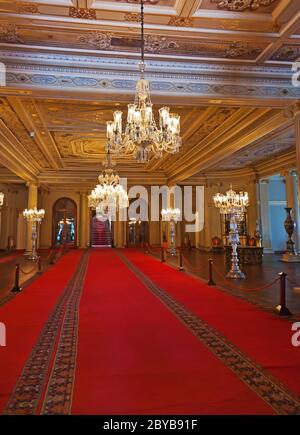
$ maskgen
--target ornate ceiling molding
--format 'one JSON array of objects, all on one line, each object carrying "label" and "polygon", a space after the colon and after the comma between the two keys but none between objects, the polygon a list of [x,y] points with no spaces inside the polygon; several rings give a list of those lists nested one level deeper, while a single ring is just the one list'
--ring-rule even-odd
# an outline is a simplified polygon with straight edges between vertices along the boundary
[{"label": "ornate ceiling molding", "polygon": [[263,51],[259,48],[254,47],[249,44],[249,43],[241,41],[236,41],[232,43],[226,51],[226,57],[228,57],[236,59],[242,57],[242,58],[255,57]]},{"label": "ornate ceiling molding", "polygon": [[18,13],[22,14],[26,14],[30,13],[31,14],[35,14],[39,13],[38,5],[34,3],[28,3],[20,2],[18,3],[17,4],[17,9]]},{"label": "ornate ceiling molding", "polygon": [[140,13],[130,12],[124,14],[124,21],[131,22],[139,23],[141,20],[141,15]]},{"label": "ornate ceiling molding", "polygon": [[33,159],[33,160],[39,169],[48,168],[50,167],[49,163],[36,144],[33,138],[30,137],[28,132],[14,111],[6,101],[2,99],[0,106],[0,118],[7,127],[19,142]]},{"label": "ornate ceiling molding", "polygon": [[261,7],[265,6],[269,6],[279,0],[210,0],[212,4],[213,3],[218,5],[217,6],[221,9],[226,9],[230,11],[241,12],[247,10],[254,11]]},{"label": "ornate ceiling molding", "polygon": [[168,24],[171,26],[180,27],[190,27],[193,25],[193,21],[192,18],[188,17],[171,17]]},{"label": "ornate ceiling molding", "polygon": [[96,14],[96,10],[94,9],[70,7],[69,10],[69,16],[73,18],[84,19],[88,19],[95,20],[97,19]]},{"label": "ornate ceiling molding", "polygon": [[105,33],[96,31],[85,35],[79,35],[77,38],[78,42],[85,44],[89,46],[95,47],[102,50],[106,49],[111,48],[111,43],[113,35],[112,33]]},{"label": "ornate ceiling molding", "polygon": [[13,43],[24,43],[23,39],[20,35],[16,25],[14,24],[7,24],[9,25],[4,25],[0,26],[0,41],[4,42]]},{"label": "ornate ceiling molding", "polygon": [[[207,96],[218,98],[230,97],[234,98],[247,97],[261,99],[267,98],[286,99],[300,99],[300,88],[293,87],[288,80],[273,79],[273,80],[250,78],[240,79],[224,77],[198,77],[184,78],[180,76],[171,76],[167,74],[149,74],[151,92],[156,95],[192,96],[196,97]],[[76,89],[82,93],[89,92],[109,93],[114,92],[133,94],[136,86],[136,73],[122,74],[114,72],[85,71],[78,73],[72,69],[55,67],[49,68],[35,66],[27,67],[23,65],[16,65],[7,67],[7,87],[17,87],[21,89],[45,89],[49,91],[59,89],[72,90]]]}]

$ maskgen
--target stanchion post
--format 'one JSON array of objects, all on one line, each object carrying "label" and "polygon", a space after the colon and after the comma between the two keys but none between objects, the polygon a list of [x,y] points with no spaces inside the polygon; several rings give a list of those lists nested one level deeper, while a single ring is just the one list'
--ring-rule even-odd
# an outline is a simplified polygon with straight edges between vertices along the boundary
[{"label": "stanchion post", "polygon": [[180,271],[184,271],[183,262],[183,253],[181,248],[179,248],[178,253],[179,253],[178,258],[178,270]]},{"label": "stanchion post", "polygon": [[208,260],[209,266],[209,276],[208,285],[212,286],[216,284],[213,279],[213,260],[211,259]]},{"label": "stanchion post", "polygon": [[282,272],[281,272],[278,274],[280,278],[279,282],[280,286],[280,303],[277,307],[276,305],[275,311],[276,313],[282,316],[291,315],[291,313],[289,309],[287,308],[286,303],[286,273]]},{"label": "stanchion post", "polygon": [[15,269],[15,282],[14,286],[11,291],[12,292],[20,292],[22,289],[19,284],[20,274],[20,266],[17,262]]},{"label": "stanchion post", "polygon": [[41,256],[39,256],[38,259],[38,273],[42,273],[42,265]]},{"label": "stanchion post", "polygon": [[162,245],[161,252],[161,262],[165,262],[166,261],[165,258],[165,249]]}]

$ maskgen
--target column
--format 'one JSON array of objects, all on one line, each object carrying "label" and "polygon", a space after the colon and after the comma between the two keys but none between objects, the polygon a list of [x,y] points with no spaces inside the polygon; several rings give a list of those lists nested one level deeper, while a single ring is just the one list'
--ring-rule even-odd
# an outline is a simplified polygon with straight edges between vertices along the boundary
[{"label": "column", "polygon": [[261,180],[259,185],[260,195],[260,199],[261,221],[262,241],[265,253],[272,253],[271,231],[270,220],[269,197],[269,185],[268,180]]},{"label": "column", "polygon": [[[222,190],[229,190],[222,187],[222,188],[218,185],[211,185],[205,187],[204,206],[204,240],[202,239],[204,243],[204,249],[209,250],[212,245],[212,238],[216,236],[222,239],[222,235],[221,220],[219,210],[215,207],[213,199],[214,194],[218,193]],[[201,234],[199,234],[199,245],[201,241]]]},{"label": "column", "polygon": [[256,223],[259,219],[258,215],[257,198],[257,182],[254,180],[249,183],[248,193],[249,195],[249,206],[247,211],[248,221],[247,223],[248,227],[247,229],[250,236],[253,237],[256,231]]},{"label": "column", "polygon": [[118,248],[122,248],[124,247],[126,242],[125,231],[125,224],[127,223],[121,220],[120,219],[120,213],[118,210],[117,214],[116,219],[114,223],[114,239],[115,247]]},{"label": "column", "polygon": [[285,174],[286,197],[286,201],[287,207],[292,208],[293,216],[296,226],[294,233],[293,238],[296,244],[296,251],[298,252],[300,249],[300,215],[299,208],[298,189],[297,184],[298,186],[297,173],[294,171],[290,171]]},{"label": "column", "polygon": [[86,220],[87,224],[85,229],[86,237],[86,247],[92,246],[91,245],[91,210],[88,206],[88,201],[86,201],[86,213],[87,217]]},{"label": "column", "polygon": [[297,185],[298,189],[298,210],[300,207],[300,160],[300,112],[297,112],[295,116],[295,124],[296,144],[296,161],[297,167],[298,181]]},{"label": "column", "polygon": [[8,204],[10,204],[11,197],[11,193],[9,189],[4,192],[5,194],[4,203],[1,210],[0,211],[1,216],[0,241],[0,249],[7,249],[8,229],[9,215]]},{"label": "column", "polygon": [[[38,185],[35,183],[27,183],[28,191],[28,200],[27,209],[31,209],[38,206],[37,205]],[[32,222],[27,222],[26,241],[26,251],[27,253],[31,252],[32,248]]]},{"label": "column", "polygon": [[85,193],[81,193],[80,196],[80,220],[79,247],[82,248],[86,248],[87,244],[87,233],[86,228],[88,224],[87,219],[87,194]]}]

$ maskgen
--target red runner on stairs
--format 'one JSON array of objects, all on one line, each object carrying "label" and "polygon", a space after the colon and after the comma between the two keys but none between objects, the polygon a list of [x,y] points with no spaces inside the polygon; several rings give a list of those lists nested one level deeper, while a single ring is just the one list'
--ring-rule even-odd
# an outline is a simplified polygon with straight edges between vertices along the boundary
[{"label": "red runner on stairs", "polygon": [[261,310],[248,302],[238,299],[204,283],[199,279],[178,271],[154,258],[139,251],[131,249],[124,252],[127,257],[158,285],[183,304],[202,319],[219,331],[236,345],[240,349],[261,365],[298,395],[300,395],[300,353],[299,348],[293,347],[291,343],[292,332],[290,322],[275,315]]},{"label": "red runner on stairs", "polygon": [[74,250],[62,257],[58,263],[47,271],[26,288],[23,293],[20,294],[9,303],[0,308],[0,322],[4,323],[6,327],[7,338],[6,347],[0,347],[0,413],[2,413],[7,401],[11,394],[27,358],[30,353],[39,334],[50,314],[57,300],[74,273],[82,255],[82,251],[78,250]]},{"label": "red runner on stairs", "polygon": [[[193,335],[145,286],[128,268],[114,250],[95,250],[91,252],[84,290],[81,300],[76,371],[72,414],[198,414],[231,413],[272,414],[273,410]],[[139,253],[142,262],[152,265],[152,260]],[[175,275],[174,271],[167,268],[168,276]],[[129,253],[129,257],[134,257],[135,253]]]}]

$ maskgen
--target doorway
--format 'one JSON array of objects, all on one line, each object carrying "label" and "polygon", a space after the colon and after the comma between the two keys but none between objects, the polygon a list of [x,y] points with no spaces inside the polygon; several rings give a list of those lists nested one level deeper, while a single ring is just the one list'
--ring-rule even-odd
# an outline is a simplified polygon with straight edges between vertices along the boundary
[{"label": "doorway", "polygon": [[54,203],[53,208],[52,240],[53,246],[66,244],[70,246],[77,246],[77,208],[76,204],[72,199],[68,198],[60,198]]}]

